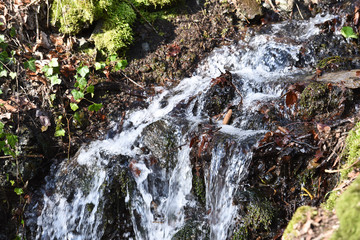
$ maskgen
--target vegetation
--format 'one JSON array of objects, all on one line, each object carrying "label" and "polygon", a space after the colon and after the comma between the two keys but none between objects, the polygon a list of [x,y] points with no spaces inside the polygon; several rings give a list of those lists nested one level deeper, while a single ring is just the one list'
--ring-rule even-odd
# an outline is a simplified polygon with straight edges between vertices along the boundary
[{"label": "vegetation", "polygon": [[360,234],[360,221],[359,217],[360,209],[360,180],[358,177],[351,185],[340,197],[336,203],[335,209],[340,222],[340,226],[338,230],[333,235],[331,239],[345,240],[354,240],[359,238]]},{"label": "vegetation", "polygon": [[300,206],[296,211],[291,220],[288,224],[284,232],[283,237],[282,239],[287,240],[296,239],[294,238],[298,237],[298,234],[295,229],[294,231],[296,225],[305,223],[307,219],[309,213],[313,216],[317,214],[317,213],[316,209],[309,206]]},{"label": "vegetation", "polygon": [[52,9],[52,23],[58,25],[61,32],[68,34],[76,34],[92,25],[96,24],[95,30],[92,35],[96,48],[100,50],[104,50],[108,53],[113,54],[120,50],[124,49],[132,43],[133,39],[133,35],[132,26],[137,17],[136,12],[138,12],[137,7],[143,8],[141,7],[153,6],[154,8],[163,7],[175,3],[177,0],[137,0],[133,1],[123,0],[112,0],[108,1],[102,0],[96,0],[92,1],[88,0],[55,0]]}]

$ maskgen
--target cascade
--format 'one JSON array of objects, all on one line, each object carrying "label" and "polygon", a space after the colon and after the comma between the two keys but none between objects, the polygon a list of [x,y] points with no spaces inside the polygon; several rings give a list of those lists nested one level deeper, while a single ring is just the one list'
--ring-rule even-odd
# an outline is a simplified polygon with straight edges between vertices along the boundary
[{"label": "cascade", "polygon": [[[256,119],[258,102],[269,102],[280,97],[284,80],[294,80],[309,70],[305,67],[314,63],[310,53],[301,57],[301,49],[307,40],[321,31],[316,25],[335,17],[326,14],[306,21],[285,22],[268,26],[258,33],[248,33],[244,40],[229,46],[225,46],[215,50],[201,64],[192,76],[183,80],[173,89],[158,89],[158,93],[149,103],[149,108],[129,111],[122,132],[109,139],[95,141],[79,150],[78,154],[70,160],[53,167],[53,172],[46,178],[40,216],[36,217],[36,233],[33,239],[101,239],[106,233],[106,227],[112,224],[112,220],[105,217],[103,213],[108,207],[109,200],[105,196],[114,180],[127,179],[121,189],[129,216],[124,216],[123,228],[128,231],[110,233],[113,239],[180,239],[179,234],[186,225],[195,226],[199,239],[207,237],[220,240],[228,238],[237,214],[237,206],[233,204],[233,197],[241,180],[245,178],[251,157],[251,149],[266,131],[266,126],[252,122]],[[241,115],[234,116],[234,125],[222,125],[220,120],[211,122],[207,113],[209,92],[212,87],[211,80],[227,71],[231,72],[233,83],[241,94],[235,91],[235,97],[229,100],[229,105],[242,107]],[[199,143],[206,137],[210,138],[213,132],[217,133],[212,142],[212,146],[206,162],[197,164],[203,164],[204,188],[205,196],[201,205],[194,193],[194,179],[196,174],[190,140],[200,131]],[[297,64],[301,61],[304,68],[298,68]]]}]

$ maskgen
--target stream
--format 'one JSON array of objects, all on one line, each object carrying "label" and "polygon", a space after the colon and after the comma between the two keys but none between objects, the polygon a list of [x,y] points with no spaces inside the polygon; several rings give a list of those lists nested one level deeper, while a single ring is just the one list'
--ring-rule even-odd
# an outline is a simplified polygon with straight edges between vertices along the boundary
[{"label": "stream", "polygon": [[[95,141],[79,150],[78,154],[69,161],[65,160],[59,165],[53,167],[42,190],[43,199],[29,209],[27,217],[33,228],[32,239],[146,239],[150,240],[169,239],[189,239],[188,236],[196,236],[191,239],[208,239],[219,240],[233,238],[239,206],[235,204],[233,199],[242,180],[246,178],[249,165],[252,157],[251,150],[269,129],[269,125],[259,122],[259,104],[278,100],[283,93],[284,83],[294,82],[310,72],[315,61],[311,51],[303,51],[304,46],[315,36],[321,33],[317,25],[336,17],[329,15],[318,16],[309,20],[284,22],[263,27],[259,32],[249,30],[243,41],[216,49],[200,65],[191,77],[184,79],[175,87],[170,89],[156,88],[158,94],[150,100],[148,108],[128,112],[121,132],[104,140]],[[231,72],[233,87],[229,88],[215,88],[212,80],[227,71]],[[222,125],[223,117],[216,119],[209,119],[215,115],[226,113],[230,105],[234,110],[231,125]],[[223,96],[225,102],[216,104],[217,96]]]}]

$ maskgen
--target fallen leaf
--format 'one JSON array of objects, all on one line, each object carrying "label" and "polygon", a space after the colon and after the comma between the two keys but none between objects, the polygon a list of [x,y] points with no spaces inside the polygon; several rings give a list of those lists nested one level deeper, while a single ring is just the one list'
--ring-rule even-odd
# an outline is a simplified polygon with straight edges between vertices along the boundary
[{"label": "fallen leaf", "polygon": [[287,91],[286,98],[286,104],[288,107],[292,106],[292,105],[297,103],[298,97],[297,99],[297,94],[293,91],[289,91],[288,93]]},{"label": "fallen leaf", "polygon": [[180,52],[180,48],[175,42],[174,44],[170,45],[168,49],[167,55],[173,57],[177,56]]}]

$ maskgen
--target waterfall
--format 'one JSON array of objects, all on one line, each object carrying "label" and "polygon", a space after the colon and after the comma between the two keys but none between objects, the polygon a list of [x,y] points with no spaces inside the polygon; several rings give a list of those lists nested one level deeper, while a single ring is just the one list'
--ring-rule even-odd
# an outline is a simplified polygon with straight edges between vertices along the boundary
[{"label": "waterfall", "polygon": [[[125,201],[129,210],[132,228],[134,233],[126,232],[118,239],[172,239],[188,222],[188,213],[204,207],[204,213],[193,217],[199,224],[197,229],[203,227],[211,239],[227,239],[237,211],[233,201],[233,196],[240,181],[246,177],[247,168],[251,159],[251,148],[267,128],[261,127],[253,128],[248,123],[257,111],[257,101],[268,102],[279,97],[282,93],[282,79],[293,79],[309,70],[296,67],[303,44],[311,37],[321,32],[315,25],[333,18],[333,16],[327,15],[317,17],[307,21],[287,22],[270,25],[259,33],[248,33],[243,41],[214,50],[195,72],[192,77],[184,79],[175,87],[171,89],[158,88],[158,94],[149,103],[149,108],[128,112],[124,125],[124,130],[113,138],[94,142],[82,148],[74,158],[59,165],[48,178],[44,191],[41,214],[36,221],[37,226],[35,239],[102,239],[105,227],[112,222],[106,222],[102,213],[107,206],[104,196],[112,179],[110,172],[115,168],[130,170],[135,187],[132,191],[127,186]],[[219,141],[213,144],[210,161],[204,171],[206,204],[200,207],[192,193],[193,169],[190,157],[191,153],[190,140],[199,128],[209,123],[209,117],[204,114],[207,92],[212,87],[211,79],[228,70],[233,74],[233,82],[242,95],[231,100],[231,104],[236,107],[242,102],[243,115],[236,118],[237,126],[223,126],[220,121],[213,123],[219,130]],[[165,152],[158,152],[157,139],[150,135],[151,129],[158,132],[159,141],[167,141]],[[310,57],[306,57],[304,66],[309,66],[314,60]],[[157,164],[150,163],[155,156]]]}]

